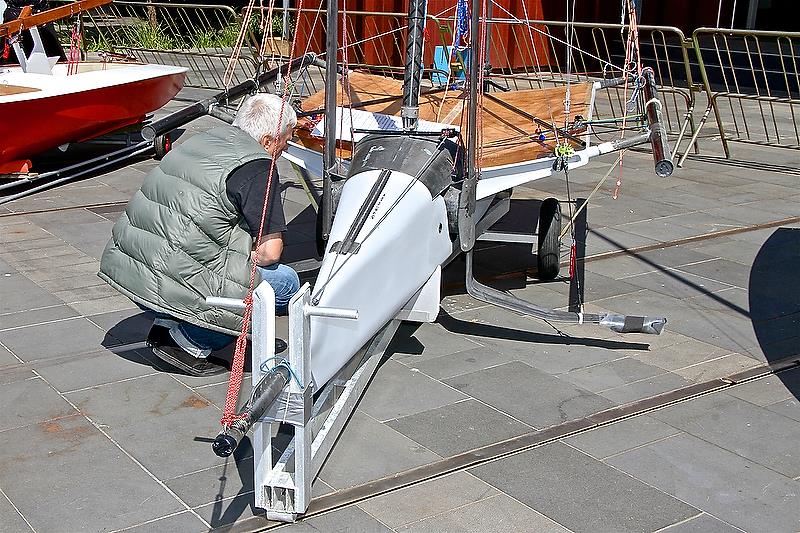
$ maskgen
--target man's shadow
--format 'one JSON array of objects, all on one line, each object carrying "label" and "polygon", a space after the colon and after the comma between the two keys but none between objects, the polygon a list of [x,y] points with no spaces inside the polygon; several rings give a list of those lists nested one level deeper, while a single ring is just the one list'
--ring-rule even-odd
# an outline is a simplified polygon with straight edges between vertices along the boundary
[{"label": "man's shadow", "polygon": [[[750,318],[760,348],[768,363],[773,363],[800,355],[800,228],[790,228],[782,227],[775,230],[761,247],[753,263],[750,271],[748,292]],[[800,398],[800,369],[779,372],[777,375],[795,398]]]}]

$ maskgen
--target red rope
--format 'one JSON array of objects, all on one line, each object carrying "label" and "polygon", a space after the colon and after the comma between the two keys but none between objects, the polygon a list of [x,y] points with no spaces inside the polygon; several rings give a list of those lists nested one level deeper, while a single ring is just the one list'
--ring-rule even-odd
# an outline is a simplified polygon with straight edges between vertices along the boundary
[{"label": "red rope", "polygon": [[80,61],[80,52],[79,48],[80,40],[77,24],[72,27],[69,54],[67,60],[67,75],[77,74],[78,70],[78,64]]},{"label": "red rope", "polygon": [[[252,309],[257,263],[253,261],[250,274],[250,279],[247,294],[244,300],[245,304],[241,333],[237,339],[230,374],[224,410],[220,422],[224,427],[228,427],[242,416],[236,414],[236,408],[243,378],[245,353],[247,342],[247,335],[252,317]],[[256,251],[260,247],[270,199],[272,180],[277,158],[273,152],[266,186],[264,203],[262,208],[261,219],[256,246]],[[278,122],[279,126],[283,124],[284,111],[288,100],[290,83],[286,82],[284,86],[281,109]],[[297,38],[295,33],[292,39],[292,44],[287,65],[291,65],[294,58]],[[299,0],[297,13],[302,13],[303,0]],[[282,132],[278,132],[273,141],[277,141],[278,137]],[[287,70],[287,76],[291,77],[291,72]]]}]

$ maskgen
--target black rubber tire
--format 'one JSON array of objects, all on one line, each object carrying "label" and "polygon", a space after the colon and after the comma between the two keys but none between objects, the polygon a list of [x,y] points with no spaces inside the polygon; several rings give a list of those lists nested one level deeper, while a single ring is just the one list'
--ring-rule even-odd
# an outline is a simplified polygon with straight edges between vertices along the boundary
[{"label": "black rubber tire", "polygon": [[169,133],[165,133],[165,134],[157,136],[154,140],[154,159],[159,161],[171,150],[172,146],[172,141]]},{"label": "black rubber tire", "polygon": [[561,209],[560,202],[554,198],[547,198],[542,202],[539,215],[537,247],[537,260],[538,278],[545,280],[552,280],[558,276],[560,267],[561,229]]}]

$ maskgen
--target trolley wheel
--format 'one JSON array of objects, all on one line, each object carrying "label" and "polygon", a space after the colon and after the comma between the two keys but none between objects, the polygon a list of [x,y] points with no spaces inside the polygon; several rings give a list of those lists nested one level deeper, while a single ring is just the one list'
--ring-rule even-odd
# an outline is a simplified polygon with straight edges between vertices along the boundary
[{"label": "trolley wheel", "polygon": [[538,275],[540,279],[550,280],[557,277],[560,269],[561,227],[561,209],[560,202],[554,198],[547,198],[542,202],[539,215],[537,247],[537,261]]},{"label": "trolley wheel", "polygon": [[165,133],[165,134],[157,136],[154,140],[154,146],[155,152],[154,159],[159,160],[159,161],[171,150],[172,146],[172,141],[169,133]]}]

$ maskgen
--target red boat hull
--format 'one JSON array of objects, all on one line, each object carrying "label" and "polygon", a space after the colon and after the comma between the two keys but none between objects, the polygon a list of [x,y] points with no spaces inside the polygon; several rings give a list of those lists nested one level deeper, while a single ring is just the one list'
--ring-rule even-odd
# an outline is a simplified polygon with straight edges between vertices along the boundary
[{"label": "red boat hull", "polygon": [[56,95],[43,98],[4,103],[0,107],[0,165],[7,162],[28,159],[37,154],[67,143],[85,141],[142,121],[147,114],[161,107],[174,97],[183,86],[185,74],[181,72],[172,74],[67,94]]}]

